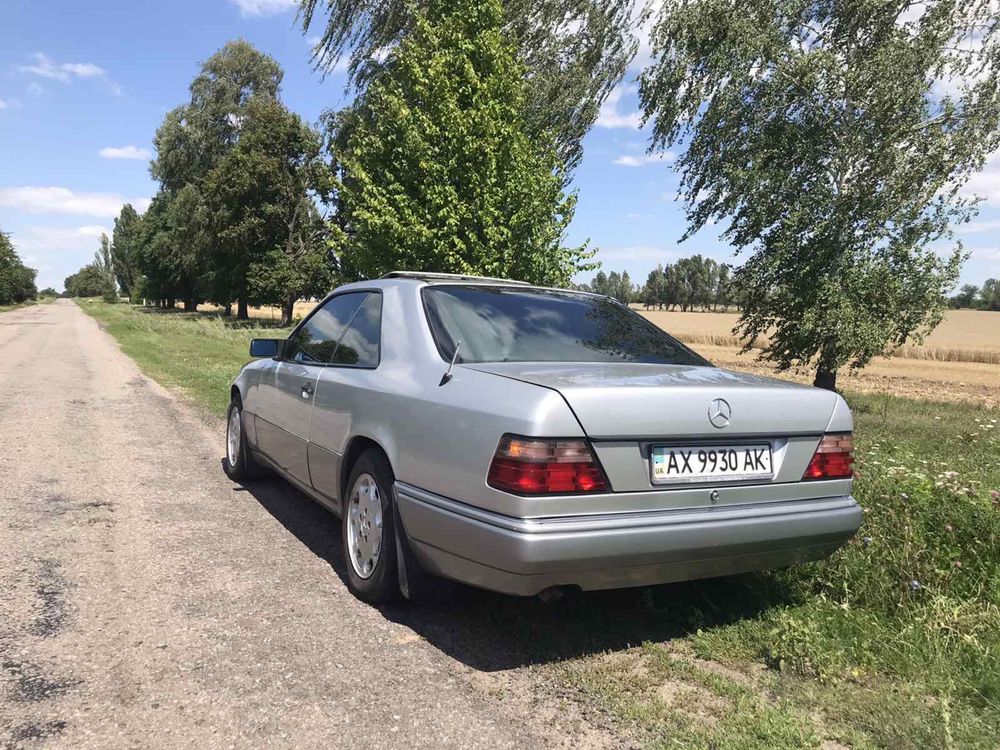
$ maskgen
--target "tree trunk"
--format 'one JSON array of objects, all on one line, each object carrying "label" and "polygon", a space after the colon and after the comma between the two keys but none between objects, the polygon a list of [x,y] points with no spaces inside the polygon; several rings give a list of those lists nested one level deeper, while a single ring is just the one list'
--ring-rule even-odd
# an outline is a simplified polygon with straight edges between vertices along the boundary
[{"label": "tree trunk", "polygon": [[245,299],[241,298],[238,302],[237,320],[249,320],[248,310],[248,306]]},{"label": "tree trunk", "polygon": [[224,313],[223,313],[225,317],[231,317],[232,315],[232,303],[230,302],[226,304],[224,309]]},{"label": "tree trunk", "polygon": [[185,309],[186,311],[193,312],[197,311],[197,300],[193,298],[189,298],[184,301]]},{"label": "tree trunk", "polygon": [[813,386],[832,391],[836,391],[836,386],[837,370],[827,367],[821,363],[817,368]]},{"label": "tree trunk", "polygon": [[294,305],[297,300],[297,295],[290,295],[286,299],[285,303],[282,308],[280,326],[285,327],[291,325],[294,309]]},{"label": "tree trunk", "polygon": [[173,298],[167,298],[166,303],[166,307],[169,309],[175,309],[176,305],[176,300]]}]

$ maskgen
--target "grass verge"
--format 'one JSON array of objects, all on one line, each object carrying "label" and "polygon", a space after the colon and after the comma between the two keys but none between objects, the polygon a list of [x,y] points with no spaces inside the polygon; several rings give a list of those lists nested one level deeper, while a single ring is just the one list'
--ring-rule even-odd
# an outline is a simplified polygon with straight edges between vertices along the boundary
[{"label": "grass verge", "polygon": [[218,416],[224,416],[229,400],[229,386],[247,360],[250,339],[257,337],[285,337],[290,329],[275,328],[265,320],[237,321],[212,314],[159,311],[122,304],[113,305],[92,299],[75,300],[85,311],[101,323],[118,342],[124,352],[138,363],[141,369],[162,384],[181,390],[199,404]]},{"label": "grass verge", "polygon": [[[485,672],[535,663],[561,696],[566,694],[609,717],[616,727],[651,747],[774,748],[996,748],[1000,730],[1000,466],[1000,410],[874,395],[848,394],[856,419],[858,470],[855,493],[865,510],[865,524],[858,537],[827,561],[781,571],[629,591],[572,597],[544,609],[534,601],[480,594],[438,610],[394,614],[445,651]],[[240,325],[217,316],[144,311],[126,306],[80,301],[147,373],[166,385],[178,387],[219,416],[228,404],[228,385],[247,358],[247,344],[254,335],[285,335],[282,329],[261,330],[262,321]]]}]

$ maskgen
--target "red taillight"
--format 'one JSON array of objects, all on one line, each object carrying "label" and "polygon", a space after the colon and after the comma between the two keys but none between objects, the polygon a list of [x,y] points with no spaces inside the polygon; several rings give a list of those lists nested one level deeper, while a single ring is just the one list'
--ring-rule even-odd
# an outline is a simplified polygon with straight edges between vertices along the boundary
[{"label": "red taillight", "polygon": [[488,472],[488,484],[495,488],[519,494],[558,494],[603,492],[607,490],[607,483],[586,441],[580,440],[553,440],[520,438],[506,436],[501,439]]},{"label": "red taillight", "polygon": [[825,435],[821,440],[803,476],[803,480],[830,479],[849,478],[853,476],[853,437],[850,433]]}]

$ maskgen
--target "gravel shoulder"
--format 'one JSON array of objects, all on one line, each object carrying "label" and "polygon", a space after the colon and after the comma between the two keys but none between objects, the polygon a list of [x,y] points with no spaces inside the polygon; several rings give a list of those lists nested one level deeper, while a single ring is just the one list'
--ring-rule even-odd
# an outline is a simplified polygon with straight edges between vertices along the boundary
[{"label": "gravel shoulder", "polygon": [[[491,657],[482,648],[499,633],[463,633],[463,611],[487,621],[492,596],[465,593],[455,605],[456,624],[445,607],[428,611],[378,610],[354,600],[340,578],[339,521],[278,480],[266,480],[245,488],[232,484],[221,471],[222,427],[145,377],[96,323],[70,301],[0,314],[0,665],[0,747],[402,747],[509,747],[621,745],[625,740],[580,717],[547,692],[545,677],[522,661]],[[522,604],[528,617],[537,604]]]}]

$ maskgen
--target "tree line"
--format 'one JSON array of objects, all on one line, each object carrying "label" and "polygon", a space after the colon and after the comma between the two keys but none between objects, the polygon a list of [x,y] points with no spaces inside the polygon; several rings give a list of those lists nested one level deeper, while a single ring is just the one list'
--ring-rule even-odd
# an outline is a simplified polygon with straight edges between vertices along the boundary
[{"label": "tree line", "polygon": [[733,281],[732,266],[696,254],[672,263],[660,264],[648,274],[646,282],[641,286],[633,283],[627,271],[606,273],[599,271],[589,283],[577,285],[578,289],[609,296],[625,304],[640,303],[647,309],[688,311],[697,308],[708,310],[727,309],[733,305],[739,309],[740,297]]},{"label": "tree line", "polygon": [[[601,104],[621,81],[636,51],[639,20],[632,0],[423,0],[402,4],[300,0],[302,32],[320,31],[313,59],[322,70],[347,60],[355,99],[312,126],[287,109],[279,97],[282,72],[276,61],[240,39],[228,44],[201,67],[186,101],[167,115],[157,132],[151,172],[161,186],[144,216],[123,210],[110,243],[113,276],[121,292],[168,306],[211,300],[244,317],[249,304],[280,304],[288,318],[295,297],[320,293],[337,281],[370,277],[401,268],[506,276],[564,286],[574,274],[598,270],[591,246],[567,246],[564,234],[577,206],[570,179]],[[739,333],[780,369],[812,366],[817,385],[833,389],[839,369],[858,366],[930,331],[939,322],[965,257],[959,244],[943,259],[934,249],[978,209],[959,189],[1000,144],[1000,28],[983,0],[928,0],[910,14],[906,3],[872,2],[862,14],[852,4],[694,1],[650,5],[640,17],[651,22],[652,59],[639,75],[640,110],[651,131],[650,153],[673,149],[688,237],[712,223],[745,259],[735,270],[688,258],[652,272],[640,297],[649,306],[740,305]],[[606,276],[614,295],[633,296],[632,283]]]},{"label": "tree line", "polygon": [[954,308],[965,308],[1000,311],[1000,280],[990,278],[983,283],[982,287],[972,284],[964,284],[957,294],[950,298],[950,306]]}]

